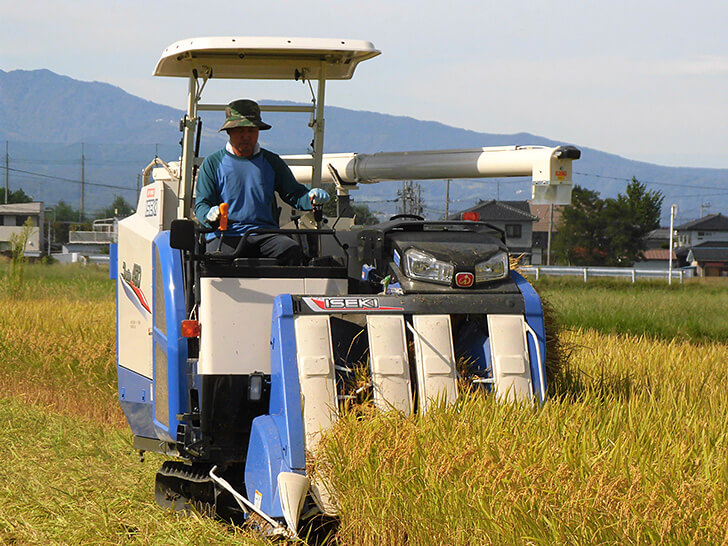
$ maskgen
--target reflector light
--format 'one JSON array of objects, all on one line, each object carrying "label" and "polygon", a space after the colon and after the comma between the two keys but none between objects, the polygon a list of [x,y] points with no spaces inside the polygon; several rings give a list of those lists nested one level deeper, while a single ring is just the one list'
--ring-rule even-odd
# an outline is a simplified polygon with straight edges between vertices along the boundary
[{"label": "reflector light", "polygon": [[181,324],[181,333],[182,337],[189,338],[199,337],[200,333],[200,323],[196,320],[183,320]]},{"label": "reflector light", "polygon": [[466,212],[462,213],[462,220],[467,221],[479,221],[479,213],[474,211],[468,211],[470,212]]},{"label": "reflector light", "polygon": [[457,287],[463,288],[467,288],[473,286],[474,282],[474,277],[473,273],[467,272],[460,272],[455,275],[455,283]]}]

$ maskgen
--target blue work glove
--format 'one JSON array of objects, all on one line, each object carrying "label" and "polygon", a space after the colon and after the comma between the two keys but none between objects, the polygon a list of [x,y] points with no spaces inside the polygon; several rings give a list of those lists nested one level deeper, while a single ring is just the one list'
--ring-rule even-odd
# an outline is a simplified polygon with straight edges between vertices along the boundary
[{"label": "blue work glove", "polygon": [[324,190],[320,188],[314,188],[309,191],[308,194],[309,201],[313,204],[322,204],[328,201],[330,197],[328,193]]},{"label": "blue work glove", "polygon": [[220,214],[219,207],[220,206],[212,206],[214,207],[210,208],[205,218],[209,222],[213,222],[217,220],[218,220]]}]

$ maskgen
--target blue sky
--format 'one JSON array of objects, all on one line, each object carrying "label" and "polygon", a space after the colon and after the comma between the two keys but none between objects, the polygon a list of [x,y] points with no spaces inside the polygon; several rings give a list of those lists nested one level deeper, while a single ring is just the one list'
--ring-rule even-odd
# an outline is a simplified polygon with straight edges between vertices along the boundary
[{"label": "blue sky", "polygon": [[[667,0],[595,2],[501,1],[383,1],[345,2],[340,0],[243,2],[197,1],[77,0],[73,2],[0,0],[3,28],[0,38],[0,70],[45,68],[81,80],[109,82],[146,99],[181,108],[185,105],[186,82],[150,76],[163,48],[178,40],[196,36],[220,35],[311,36],[370,40],[383,54],[361,65],[352,81],[334,82],[328,86],[328,104],[442,122],[450,125],[489,133],[513,133],[522,131],[658,164],[728,168],[728,32],[728,2],[722,0],[691,2]],[[206,101],[223,102],[240,96],[309,100],[304,87],[286,83],[258,85],[210,86]]]}]

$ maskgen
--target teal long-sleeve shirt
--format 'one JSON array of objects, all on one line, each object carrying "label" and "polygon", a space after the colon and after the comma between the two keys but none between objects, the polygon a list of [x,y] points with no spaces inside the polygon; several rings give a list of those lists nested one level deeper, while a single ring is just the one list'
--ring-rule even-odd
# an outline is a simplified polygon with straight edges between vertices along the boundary
[{"label": "teal long-sleeve shirt", "polygon": [[283,201],[296,208],[303,210],[310,210],[311,206],[307,196],[309,189],[296,181],[290,169],[277,154],[261,148],[259,152],[250,157],[239,157],[222,149],[206,157],[201,166],[197,180],[194,212],[199,221],[207,227],[211,227],[205,218],[211,208],[222,203],[228,203],[228,228],[226,234],[239,236],[252,229],[259,228],[278,228],[277,220],[273,216],[273,208],[274,192],[278,192]]}]

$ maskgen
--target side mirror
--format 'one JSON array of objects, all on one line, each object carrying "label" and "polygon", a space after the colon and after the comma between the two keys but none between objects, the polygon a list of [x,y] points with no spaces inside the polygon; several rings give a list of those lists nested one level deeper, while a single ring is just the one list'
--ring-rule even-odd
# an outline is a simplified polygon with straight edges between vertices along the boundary
[{"label": "side mirror", "polygon": [[170,245],[172,248],[194,252],[195,246],[195,224],[193,220],[185,219],[179,219],[171,221],[170,234]]}]

